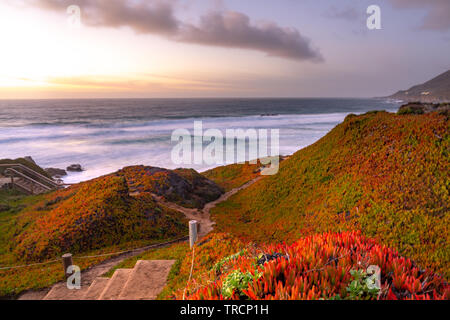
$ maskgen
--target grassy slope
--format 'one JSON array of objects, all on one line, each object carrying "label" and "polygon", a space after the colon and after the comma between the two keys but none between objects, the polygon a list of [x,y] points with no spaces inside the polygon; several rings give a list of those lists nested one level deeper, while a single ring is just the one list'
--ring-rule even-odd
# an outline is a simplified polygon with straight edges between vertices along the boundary
[{"label": "grassy slope", "polygon": [[359,229],[367,236],[373,237],[398,250],[402,254],[415,259],[423,266],[439,270],[449,277],[450,247],[449,234],[450,218],[448,213],[449,193],[449,122],[445,116],[436,114],[399,116],[382,112],[356,116],[350,116],[317,143],[299,151],[281,164],[279,173],[262,180],[213,209],[213,216],[218,229],[263,242],[293,241],[302,236],[325,231],[335,231]]},{"label": "grassy slope", "polygon": [[[161,242],[181,237],[187,234],[187,221],[181,213],[160,207],[153,201],[151,195],[144,193],[135,197],[128,196],[128,187],[124,179],[116,176],[106,176],[47,194],[33,197],[25,197],[5,191],[0,194],[0,229],[0,266],[6,266],[28,264],[58,258],[62,253],[70,252],[78,256],[109,252]],[[30,288],[36,289],[47,286],[62,278],[60,262],[48,265],[10,270],[0,270],[0,296],[11,296]],[[85,268],[103,259],[83,259],[79,261],[80,267]]]},{"label": "grassy slope", "polygon": [[213,181],[225,189],[225,191],[230,191],[231,189],[239,187],[252,180],[260,175],[257,170],[261,167],[261,163],[255,164],[250,164],[247,162],[244,164],[234,164],[230,165],[222,166],[208,170],[202,173],[205,177]]},{"label": "grassy slope", "polygon": [[165,212],[155,203],[150,195],[142,194],[137,197],[129,197],[127,184],[123,178],[108,176],[95,179],[88,182],[79,184],[74,187],[52,193],[42,202],[25,210],[16,221],[16,235],[11,245],[16,255],[27,261],[45,260],[61,254],[67,250],[76,253],[135,240],[150,239],[162,239],[179,235],[185,232],[184,217],[181,213],[170,211]]},{"label": "grassy slope", "polygon": [[[63,269],[60,261],[50,263],[46,264],[6,270],[0,270],[0,298],[13,298],[27,290],[36,290],[49,287],[55,283],[64,279]],[[135,241],[112,246],[96,250],[86,251],[81,254],[83,256],[89,256],[115,252],[127,249],[135,248],[159,242],[161,242],[156,240],[151,241]],[[74,264],[84,270],[109,258],[109,256],[98,257],[94,258],[79,258],[75,255],[74,260]],[[9,255],[0,254],[1,266],[20,265],[22,264]]]},{"label": "grassy slope", "polygon": [[[29,207],[45,200],[45,195],[33,196],[26,196],[17,191],[5,190],[0,190],[0,267],[20,264],[11,249],[10,242],[13,237],[17,219],[25,208]],[[60,263],[49,264],[8,270],[0,270],[0,297],[12,297],[27,289],[36,289],[43,288],[63,279],[64,277]],[[100,262],[102,258],[76,260],[75,263],[84,269],[93,264]],[[113,252],[115,248],[108,248],[103,252]],[[99,252],[92,252],[96,254]]]},{"label": "grassy slope", "polygon": [[[448,261],[448,178],[445,174],[448,170],[448,121],[444,117],[435,115],[417,116],[397,116],[380,113],[350,118],[317,143],[299,152],[281,164],[280,174],[272,177],[267,177],[254,186],[230,199],[215,211],[215,218],[220,229],[261,241],[276,242],[280,240],[295,241],[299,236],[325,230],[362,229],[365,234],[374,235],[384,242],[394,246],[424,264],[437,267],[444,271]],[[195,294],[200,287],[212,280],[221,280],[211,275],[211,269],[217,261],[246,247],[248,243],[238,240],[233,236],[221,234],[212,234],[200,245],[196,254],[193,283],[189,287],[189,293]],[[23,289],[47,286],[62,278],[59,263],[7,273],[0,271],[0,293],[16,293]],[[149,251],[138,258],[145,259],[177,259],[169,277],[169,284],[159,298],[176,297],[180,298],[189,274],[191,256],[186,244],[178,244],[167,248]],[[208,176],[228,189],[244,184],[250,172],[236,167],[231,170],[231,176],[213,172]],[[17,201],[19,208],[0,215],[5,223],[0,225],[6,230],[15,225],[15,217],[21,216],[20,205],[21,200]],[[89,252],[110,252],[130,245],[125,243]],[[40,198],[30,202],[40,202],[39,207],[51,205],[52,198],[44,200]],[[99,261],[75,260],[83,268]],[[118,267],[132,267],[137,258],[126,261]],[[5,263],[5,255],[1,255],[0,265]],[[230,168],[223,167],[221,172],[227,172]],[[3,246],[7,237],[0,238]]]},{"label": "grassy slope", "polygon": [[[171,186],[176,186],[170,195],[184,205],[203,206],[203,203],[216,199],[223,191],[211,181],[192,170],[166,170],[162,169],[155,174],[150,172],[150,167],[136,166],[126,168],[116,173],[78,184],[66,189],[38,196],[24,196],[12,191],[0,191],[0,267],[20,265],[52,260],[67,252],[80,256],[112,252],[177,239],[187,234],[187,221],[182,213],[159,206],[153,199],[151,193],[157,193],[161,190],[172,190]],[[46,287],[63,278],[60,262],[10,270],[0,270],[0,296],[14,296],[27,289],[36,289]],[[75,263],[84,269],[107,258],[107,257],[92,259],[75,259]],[[130,197],[130,192],[137,192],[141,193]]]}]

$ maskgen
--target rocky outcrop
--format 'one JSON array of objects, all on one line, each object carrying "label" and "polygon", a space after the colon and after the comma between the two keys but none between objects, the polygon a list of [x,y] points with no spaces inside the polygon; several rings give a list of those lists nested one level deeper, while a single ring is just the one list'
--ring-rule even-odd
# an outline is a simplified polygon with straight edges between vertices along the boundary
[{"label": "rocky outcrop", "polygon": [[450,103],[440,103],[436,104],[428,103],[413,102],[401,106],[399,109],[397,113],[400,115],[405,114],[423,114],[433,112],[437,112],[443,114],[448,114],[448,113],[450,109]]},{"label": "rocky outcrop", "polygon": [[66,176],[67,174],[66,170],[57,168],[46,168],[44,169],[50,176],[55,177],[59,177]]},{"label": "rocky outcrop", "polygon": [[163,197],[166,201],[174,202],[182,206],[192,208],[202,208],[207,203],[218,199],[225,191],[214,182],[201,175],[193,169],[182,169],[170,170],[156,167],[144,166],[131,166],[118,171],[115,175],[125,177],[129,186],[131,193],[151,193]]},{"label": "rocky outcrop", "polygon": [[37,165],[35,161],[33,160],[31,156],[26,156],[22,159],[24,159],[30,162],[35,165]]},{"label": "rocky outcrop", "polygon": [[82,166],[79,164],[73,164],[69,166],[65,169],[68,171],[75,172],[82,172],[83,170]]}]

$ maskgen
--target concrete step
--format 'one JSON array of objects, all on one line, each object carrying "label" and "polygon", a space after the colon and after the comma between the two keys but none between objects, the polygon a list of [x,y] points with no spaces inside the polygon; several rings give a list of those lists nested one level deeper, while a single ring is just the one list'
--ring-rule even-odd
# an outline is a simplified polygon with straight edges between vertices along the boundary
[{"label": "concrete step", "polygon": [[117,300],[126,283],[129,278],[130,274],[132,273],[132,269],[117,269],[109,281],[106,287],[103,291],[98,300]]},{"label": "concrete step", "polygon": [[43,299],[44,300],[82,300],[88,289],[88,287],[83,287],[79,290],[75,289],[71,290],[68,289],[66,283],[59,283],[55,285],[52,288]]},{"label": "concrete step", "polygon": [[11,181],[11,179],[6,177],[0,176],[0,188],[4,185],[9,184]]},{"label": "concrete step", "polygon": [[33,194],[40,194],[46,192],[47,190],[41,187],[21,178],[14,180],[15,185],[16,185],[28,192],[31,193],[32,190],[33,192]]},{"label": "concrete step", "polygon": [[154,300],[164,287],[167,279],[167,277],[175,260],[139,260],[131,272],[128,279],[125,284],[123,289],[120,294],[118,300]]},{"label": "concrete step", "polygon": [[106,287],[110,279],[110,278],[101,277],[97,277],[93,282],[87,291],[84,297],[83,296],[83,300],[97,300],[100,296]]}]

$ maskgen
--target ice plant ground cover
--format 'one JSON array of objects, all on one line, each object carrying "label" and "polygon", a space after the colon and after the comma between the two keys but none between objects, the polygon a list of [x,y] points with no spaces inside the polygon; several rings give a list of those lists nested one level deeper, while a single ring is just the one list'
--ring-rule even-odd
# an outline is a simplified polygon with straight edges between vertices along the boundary
[{"label": "ice plant ground cover", "polygon": [[[448,115],[440,113],[417,115],[397,115],[384,112],[371,112],[360,116],[352,115],[316,143],[299,151],[281,163],[280,172],[275,176],[263,177],[251,186],[230,197],[213,210],[213,218],[216,222],[215,233],[200,241],[196,249],[193,279],[186,288],[191,268],[191,254],[185,243],[145,253],[140,259],[173,259],[177,261],[170,272],[168,284],[158,298],[180,299],[186,291],[187,297],[211,299],[221,298],[246,299],[286,298],[335,299],[448,299],[449,256],[448,173],[449,128]],[[153,194],[187,207],[197,207],[218,197],[225,190],[238,187],[259,176],[259,165],[220,166],[201,175],[189,169],[168,170],[141,166],[127,167],[115,173],[75,185],[67,189],[32,197],[18,197],[14,194],[6,195],[0,204],[5,209],[0,212],[0,267],[46,261],[71,251],[76,256],[112,252],[125,248],[133,248],[175,238],[186,234],[187,221],[181,212],[170,210],[160,204]],[[37,289],[49,286],[63,277],[59,263],[0,271],[0,296],[13,297],[27,289]],[[367,264],[379,265],[382,271],[382,284],[376,291]],[[74,262],[84,270],[103,259],[79,260]],[[332,237],[352,238],[355,245],[350,247]],[[306,251],[305,238],[315,244],[314,250]],[[135,259],[126,261],[118,267],[134,267]]]},{"label": "ice plant ground cover", "polygon": [[207,170],[201,174],[222,186],[226,191],[230,191],[231,189],[239,187],[259,176],[259,169],[261,165],[259,160],[257,164],[251,164],[247,162],[243,164],[235,164],[217,167],[213,169]]},{"label": "ice plant ground cover", "polygon": [[[186,299],[200,300],[207,299],[259,300],[286,299],[290,300],[307,299],[365,299],[400,300],[450,299],[450,287],[443,277],[429,270],[422,269],[413,261],[400,255],[394,250],[365,237],[359,232],[351,232],[317,234],[302,238],[290,245],[283,243],[257,246],[253,243],[242,242],[238,253],[218,260],[224,262],[219,270],[213,265],[205,266],[204,261],[215,246],[226,247],[228,242],[235,242],[230,235],[214,234],[202,245],[197,248],[196,269],[193,280],[188,285]],[[366,283],[369,277],[366,271],[370,265],[378,266],[381,271],[381,288],[367,287]],[[176,292],[176,298],[182,299],[183,288]],[[271,255],[273,259],[260,259],[264,255]],[[190,256],[188,252],[183,262],[188,262]]]},{"label": "ice plant ground cover", "polygon": [[[44,262],[58,258],[64,253],[70,252],[76,256],[93,255],[114,252],[177,239],[187,234],[187,221],[182,213],[159,206],[149,193],[144,192],[135,196],[130,196],[128,186],[124,178],[111,175],[74,185],[69,188],[37,196],[18,197],[16,201],[10,196],[11,200],[7,202],[8,210],[0,213],[0,267],[18,266]],[[14,297],[25,290],[45,288],[64,278],[60,261],[58,262],[21,268],[0,270],[0,297]],[[100,257],[91,259],[75,259],[74,261],[81,269],[85,269],[109,257]]]},{"label": "ice plant ground cover", "polygon": [[273,243],[284,241],[291,243],[304,236],[330,231],[361,230],[364,235],[374,238],[424,266],[449,276],[450,254],[449,176],[450,124],[447,114],[434,113],[419,115],[400,115],[384,112],[370,112],[363,115],[351,115],[316,143],[298,151],[280,164],[278,175],[266,177],[220,204],[212,210],[212,217],[216,224],[216,231],[225,232],[254,241]]},{"label": "ice plant ground cover", "polygon": [[17,232],[10,245],[18,260],[22,259],[26,262],[44,261],[58,256],[68,251],[74,254],[132,241],[158,239],[163,239],[167,237],[179,237],[186,234],[185,218],[181,213],[160,208],[149,194],[143,193],[134,197],[130,196],[127,184],[124,178],[112,176],[105,176],[76,186],[47,195],[46,200],[32,206],[20,214],[15,221],[15,227]]}]

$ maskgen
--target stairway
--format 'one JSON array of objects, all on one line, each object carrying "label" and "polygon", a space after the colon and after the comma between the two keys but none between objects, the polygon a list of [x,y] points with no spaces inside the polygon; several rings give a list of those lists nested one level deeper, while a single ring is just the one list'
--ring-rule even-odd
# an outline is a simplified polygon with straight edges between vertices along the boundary
[{"label": "stairway", "polygon": [[60,184],[52,179],[39,173],[28,167],[19,163],[15,163],[11,164],[0,164],[0,173],[2,174],[0,177],[0,187],[6,183],[4,177],[9,178],[8,184],[11,184],[11,187],[15,187],[24,192],[32,195],[35,194],[41,194],[47,192],[63,188],[67,185]]},{"label": "stairway", "polygon": [[0,174],[0,190],[4,185],[8,185],[11,181],[11,179],[7,177],[5,177]]},{"label": "stairway", "polygon": [[154,300],[164,287],[166,283],[167,277],[175,260],[138,260],[133,269],[117,269],[111,278],[97,277],[89,286],[83,286],[78,290],[69,290],[64,282],[53,287],[44,298],[44,300]]},{"label": "stairway", "polygon": [[21,189],[26,192],[30,194],[41,194],[47,192],[48,190],[39,185],[37,185],[30,181],[23,178],[17,178],[15,179],[14,180],[14,184]]}]

